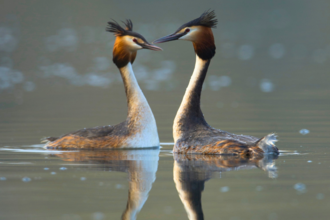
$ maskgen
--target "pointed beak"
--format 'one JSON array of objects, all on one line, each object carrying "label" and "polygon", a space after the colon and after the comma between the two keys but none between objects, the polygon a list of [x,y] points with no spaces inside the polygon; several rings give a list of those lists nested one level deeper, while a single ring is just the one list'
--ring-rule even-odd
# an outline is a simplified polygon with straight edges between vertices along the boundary
[{"label": "pointed beak", "polygon": [[173,33],[175,34],[168,35],[158,39],[152,42],[155,43],[162,43],[171,41],[176,40],[177,40],[185,34],[186,33],[178,33],[180,34]]},{"label": "pointed beak", "polygon": [[140,45],[143,49],[147,49],[155,51],[162,51],[162,48],[159,47],[152,44],[144,43],[146,44],[142,44]]}]

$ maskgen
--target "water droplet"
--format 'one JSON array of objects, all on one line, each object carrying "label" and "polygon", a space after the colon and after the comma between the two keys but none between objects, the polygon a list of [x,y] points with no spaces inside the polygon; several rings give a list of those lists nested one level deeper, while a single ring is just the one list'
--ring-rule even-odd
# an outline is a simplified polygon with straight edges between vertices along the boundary
[{"label": "water droplet", "polygon": [[306,192],[306,188],[305,184],[301,183],[298,183],[294,185],[294,189],[301,193],[302,193]]},{"label": "water droplet", "polygon": [[23,87],[25,91],[30,92],[34,90],[35,90],[36,85],[35,84],[34,82],[30,81],[26,81],[25,83],[24,81]]},{"label": "water droplet", "polygon": [[278,43],[271,45],[269,49],[269,54],[272,58],[277,59],[279,59],[283,57],[285,53],[285,48],[282,44]]},{"label": "water droplet", "polygon": [[55,175],[57,173],[55,172],[51,172],[51,175]]},{"label": "water droplet", "polygon": [[79,41],[78,43],[78,38],[77,34],[75,30],[71,28],[63,28],[59,30],[56,35],[54,35],[47,37],[45,41],[46,45],[46,47],[50,52],[54,52],[63,49],[67,51],[73,51],[77,48]]},{"label": "water droplet", "polygon": [[299,132],[300,134],[305,135],[309,133],[309,130],[305,129],[301,129]]},{"label": "water droplet", "polygon": [[316,196],[317,199],[320,200],[324,199],[324,197],[325,197],[323,193],[318,193]]},{"label": "water droplet", "polygon": [[106,57],[97,57],[95,58],[94,59],[94,68],[98,71],[103,71],[107,70],[110,66],[111,63],[110,62],[108,58]]},{"label": "water droplet", "polygon": [[116,184],[116,189],[120,189],[124,188],[123,185],[119,184]]},{"label": "water droplet", "polygon": [[86,177],[81,177],[80,179],[81,181],[85,181],[86,179]]},{"label": "water droplet", "polygon": [[309,163],[312,163],[312,161],[310,160],[306,161]]},{"label": "water droplet", "polygon": [[0,181],[4,181],[8,179],[5,177],[0,177]]},{"label": "water droplet", "polygon": [[227,186],[223,186],[225,187],[221,187],[220,190],[220,191],[224,193],[229,191],[229,187]]},{"label": "water droplet", "polygon": [[45,167],[44,170],[49,170],[49,168],[47,167]]},{"label": "water droplet", "polygon": [[60,170],[67,170],[67,168],[65,167],[61,167]]},{"label": "water droplet", "polygon": [[24,182],[30,182],[31,180],[31,178],[27,177],[23,177],[22,180]]},{"label": "water droplet", "polygon": [[254,54],[254,47],[251,45],[243,45],[239,48],[238,53],[238,58],[241,60],[248,60],[252,58]]},{"label": "water droplet", "polygon": [[274,85],[271,81],[267,79],[263,79],[260,84],[260,89],[264,92],[272,92],[274,89]]},{"label": "water droplet", "polygon": [[96,212],[92,214],[92,219],[95,220],[103,220],[105,216],[102,212]]}]

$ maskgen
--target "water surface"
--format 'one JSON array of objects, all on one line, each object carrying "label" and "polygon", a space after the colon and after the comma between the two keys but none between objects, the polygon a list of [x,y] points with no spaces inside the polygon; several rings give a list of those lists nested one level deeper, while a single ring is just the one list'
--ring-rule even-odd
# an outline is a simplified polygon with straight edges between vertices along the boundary
[{"label": "water surface", "polygon": [[[203,214],[204,219],[226,219],[230,220],[247,219],[328,219],[330,204],[329,154],[330,114],[330,74],[330,34],[328,13],[329,1],[321,0],[316,2],[306,0],[266,2],[254,1],[145,1],[137,3],[132,1],[91,2],[87,1],[59,1],[53,2],[37,0],[29,3],[21,1],[3,1],[0,8],[0,211],[0,219],[120,219],[124,216],[140,219],[185,219]],[[202,97],[202,110],[207,121],[214,127],[234,133],[261,137],[274,131],[280,138],[276,145],[282,152],[278,158],[266,158],[255,161],[239,160],[235,158],[211,157],[178,157],[171,153],[173,145],[162,144],[162,148],[136,151],[82,152],[47,151],[39,145],[41,137],[58,136],[81,128],[120,123],[126,116],[126,99],[119,73],[111,60],[114,37],[104,31],[107,22],[111,17],[117,20],[132,19],[135,30],[143,35],[150,42],[159,37],[172,33],[182,24],[196,17],[208,8],[214,9],[220,22],[214,32],[217,52],[211,63],[205,82]],[[172,143],[172,124],[194,66],[195,56],[191,42],[171,42],[161,45],[163,52],[140,50],[133,67],[140,85],[155,115],[161,143]]]}]

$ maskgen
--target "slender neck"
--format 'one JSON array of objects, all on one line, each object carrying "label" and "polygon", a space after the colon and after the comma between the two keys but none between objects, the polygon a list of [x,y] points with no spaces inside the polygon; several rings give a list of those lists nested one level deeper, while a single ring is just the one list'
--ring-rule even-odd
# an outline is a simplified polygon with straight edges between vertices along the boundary
[{"label": "slender neck", "polygon": [[197,54],[196,57],[196,61],[194,70],[180,106],[175,118],[173,129],[175,142],[181,135],[181,133],[186,132],[191,129],[196,129],[196,126],[208,126],[205,120],[202,112],[200,106],[201,93],[203,84],[207,73],[208,67],[210,63],[210,60],[205,60],[201,59]]},{"label": "slender neck", "polygon": [[125,66],[119,69],[123,80],[124,85],[127,98],[128,112],[128,114],[127,119],[132,120],[136,120],[140,114],[139,114],[142,108],[144,111],[148,111],[152,114],[151,110],[147,101],[142,91],[139,86],[134,74],[131,63],[130,62]]}]

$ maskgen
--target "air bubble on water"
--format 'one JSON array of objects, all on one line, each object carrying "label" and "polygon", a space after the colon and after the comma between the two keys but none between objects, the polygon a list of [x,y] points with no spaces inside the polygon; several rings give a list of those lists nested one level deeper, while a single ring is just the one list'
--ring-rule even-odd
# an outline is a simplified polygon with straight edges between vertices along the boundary
[{"label": "air bubble on water", "polygon": [[154,91],[159,90],[159,84],[156,80],[150,79],[149,80],[145,80],[144,82],[145,84],[145,88],[148,90]]},{"label": "air bubble on water", "polygon": [[18,40],[16,36],[14,36],[15,29],[6,27],[0,27],[0,51],[11,52],[13,52],[16,48],[18,44]]},{"label": "air bubble on water", "polygon": [[92,220],[103,220],[105,217],[105,215],[101,212],[96,212],[92,214]]},{"label": "air bubble on water", "polygon": [[2,66],[0,66],[0,90],[3,90],[13,88],[15,85],[16,84],[22,83],[24,80],[24,75],[19,71],[14,70],[10,68]]},{"label": "air bubble on water", "polygon": [[312,161],[310,160],[306,161],[309,163],[312,163]]},{"label": "air bubble on water", "polygon": [[88,85],[98,87],[102,87],[106,88],[111,83],[111,79],[101,75],[93,74],[95,73],[91,73],[85,76],[85,81]]},{"label": "air bubble on water", "polygon": [[115,188],[116,186],[116,189],[123,189],[125,187],[121,184],[116,184]]},{"label": "air bubble on water", "polygon": [[300,134],[305,135],[309,133],[309,130],[305,129],[301,129],[299,132]]},{"label": "air bubble on water", "polygon": [[24,76],[21,72],[17,71],[11,71],[11,79],[12,83],[17,84],[23,82],[24,78]]},{"label": "air bubble on water", "polygon": [[98,57],[94,58],[94,68],[98,71],[103,71],[107,70],[110,66],[110,62],[108,58],[106,57]]},{"label": "air bubble on water", "polygon": [[260,89],[264,92],[272,92],[274,89],[274,84],[268,79],[262,79],[261,83],[260,84]]},{"label": "air bubble on water", "polygon": [[286,50],[285,52],[285,47],[281,44],[280,43],[276,43],[276,44],[271,45],[269,49],[269,54],[272,58],[277,59],[278,59],[282,58],[285,54]]},{"label": "air bubble on water", "polygon": [[294,189],[299,192],[302,193],[306,192],[306,185],[302,183],[297,183],[294,185]]},{"label": "air bubble on water", "polygon": [[60,167],[62,168],[58,168],[63,171],[63,170],[67,170],[67,168],[65,167]]},{"label": "air bubble on water", "polygon": [[55,172],[51,172],[51,175],[55,175],[57,173]]},{"label": "air bubble on water", "polygon": [[148,72],[148,70],[145,66],[138,63],[136,64],[135,65],[134,70],[136,78],[139,81],[143,81],[147,79],[149,75]]},{"label": "air bubble on water", "polygon": [[44,170],[49,170],[49,168],[47,167],[45,167]]},{"label": "air bubble on water", "polygon": [[0,177],[0,181],[4,181],[8,179],[5,177]]},{"label": "air bubble on water", "polygon": [[220,84],[222,87],[226,87],[230,86],[231,82],[231,78],[228,76],[220,76],[219,79]]},{"label": "air bubble on water", "polygon": [[24,81],[23,87],[25,91],[30,92],[34,90],[35,90],[36,86],[34,82],[30,81],[26,81],[25,83]]},{"label": "air bubble on water", "polygon": [[22,180],[24,182],[30,182],[31,180],[31,178],[27,177],[23,177]]},{"label": "air bubble on water", "polygon": [[320,200],[324,199],[325,195],[322,193],[318,193],[316,196],[317,199]]},{"label": "air bubble on water", "polygon": [[225,187],[221,187],[220,190],[220,191],[224,193],[229,191],[229,187],[227,186],[223,186]]},{"label": "air bubble on water", "polygon": [[239,47],[238,52],[238,58],[241,60],[248,60],[252,58],[253,58],[254,54],[254,47],[251,45],[246,45],[248,44],[244,45],[243,45]]},{"label": "air bubble on water", "polygon": [[81,181],[85,181],[86,179],[86,177],[81,177],[80,179]]},{"label": "air bubble on water", "polygon": [[230,86],[231,82],[231,78],[228,76],[221,76],[211,75],[209,78],[209,83],[208,83],[211,89],[211,90],[216,91],[217,91],[222,87],[226,87]]},{"label": "air bubble on water", "polygon": [[57,31],[59,32],[56,33],[58,34],[47,37],[45,40],[46,47],[48,51],[53,52],[63,49],[67,51],[72,51],[76,50],[77,47],[79,42],[78,41],[78,36],[75,30],[71,28],[63,28]]}]

